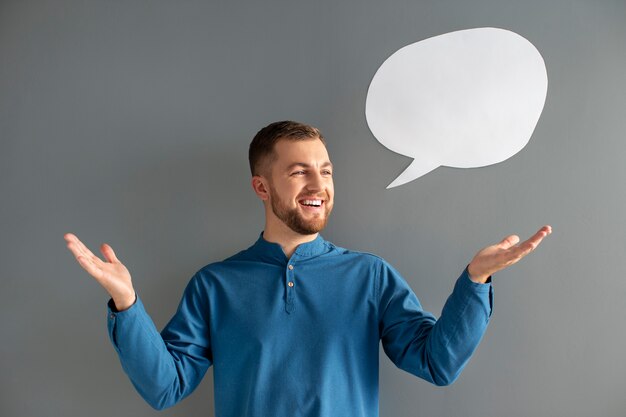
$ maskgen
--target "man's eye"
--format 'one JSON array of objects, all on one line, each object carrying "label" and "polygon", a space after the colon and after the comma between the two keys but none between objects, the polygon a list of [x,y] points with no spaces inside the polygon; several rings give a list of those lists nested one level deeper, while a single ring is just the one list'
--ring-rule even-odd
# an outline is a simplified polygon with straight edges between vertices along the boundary
[{"label": "man's eye", "polygon": [[304,175],[305,173],[305,171],[303,170],[298,170],[300,171],[296,171],[291,174],[293,175]]},{"label": "man's eye", "polygon": [[326,170],[322,172],[324,174],[322,175],[327,175],[332,176],[332,171],[328,170]]}]

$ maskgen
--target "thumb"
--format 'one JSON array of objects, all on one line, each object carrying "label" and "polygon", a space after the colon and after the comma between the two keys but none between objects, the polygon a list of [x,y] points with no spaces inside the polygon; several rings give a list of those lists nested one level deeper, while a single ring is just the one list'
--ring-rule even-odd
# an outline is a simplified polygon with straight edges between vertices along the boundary
[{"label": "thumb", "polygon": [[102,244],[100,249],[106,260],[111,263],[120,263],[113,250],[112,247],[105,243],[103,244]]},{"label": "thumb", "polygon": [[503,249],[508,249],[513,246],[517,244],[520,240],[519,236],[515,235],[510,235],[506,237],[500,242],[496,245]]}]

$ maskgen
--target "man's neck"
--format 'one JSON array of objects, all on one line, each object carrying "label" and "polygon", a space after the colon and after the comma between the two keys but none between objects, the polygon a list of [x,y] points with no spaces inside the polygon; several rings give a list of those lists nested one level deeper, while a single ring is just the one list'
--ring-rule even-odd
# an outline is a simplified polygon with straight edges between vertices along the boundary
[{"label": "man's neck", "polygon": [[263,237],[266,241],[279,244],[283,250],[287,258],[290,258],[300,244],[310,242],[316,239],[319,233],[317,233],[310,235],[303,235],[295,232],[285,226],[284,228],[273,228],[266,224],[266,227],[263,233]]}]

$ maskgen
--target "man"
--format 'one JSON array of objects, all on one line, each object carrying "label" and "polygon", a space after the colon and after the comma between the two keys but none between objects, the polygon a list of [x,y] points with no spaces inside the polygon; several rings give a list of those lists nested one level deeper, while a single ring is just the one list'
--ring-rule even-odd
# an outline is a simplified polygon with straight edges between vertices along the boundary
[{"label": "man", "polygon": [[265,228],[254,245],[230,258],[201,268],[188,284],[176,314],[159,335],[134,290],[129,272],[106,243],[100,247],[106,261],[99,260],[72,233],[64,236],[78,262],[110,293],[108,326],[111,340],[129,377],[142,397],[158,410],[172,405],[193,391],[210,365],[214,365],[215,409],[218,417],[378,416],[378,354],[380,341],[387,355],[399,367],[438,385],[453,383],[479,343],[491,315],[492,295],[490,276],[530,253],[552,229],[546,225],[520,246],[516,236],[509,236],[498,244],[481,250],[463,271],[438,320],[423,310],[410,287],[388,263],[373,255],[346,250],[324,240],[318,233],[324,228],[333,207],[333,169],[322,134],[313,127],[294,122],[276,122],[259,131],[251,143],[249,155],[254,191],[265,207]]}]

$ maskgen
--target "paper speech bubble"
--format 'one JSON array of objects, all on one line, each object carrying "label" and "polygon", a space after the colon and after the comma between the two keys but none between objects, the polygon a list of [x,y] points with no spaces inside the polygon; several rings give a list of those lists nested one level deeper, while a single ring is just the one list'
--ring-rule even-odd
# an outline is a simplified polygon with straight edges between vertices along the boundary
[{"label": "paper speech bubble", "polygon": [[504,161],[520,151],[528,142],[535,128],[545,103],[548,82],[545,64],[539,52],[528,40],[511,31],[495,28],[476,28],[443,34],[403,47],[388,58],[378,69],[369,87],[366,102],[366,118],[370,129],[379,142],[392,151],[411,157],[414,161],[387,188],[395,187],[416,179],[440,166],[463,168],[481,167]]}]

